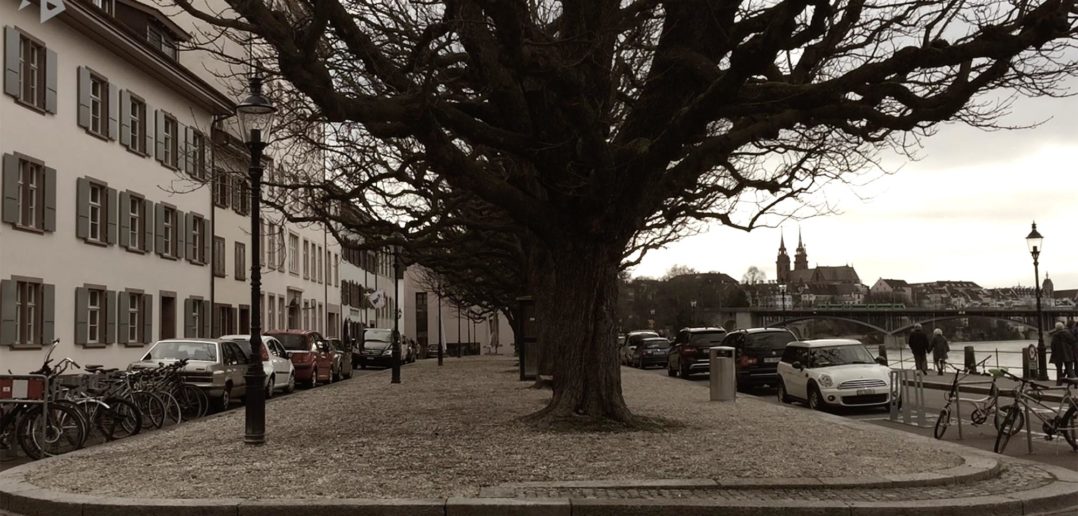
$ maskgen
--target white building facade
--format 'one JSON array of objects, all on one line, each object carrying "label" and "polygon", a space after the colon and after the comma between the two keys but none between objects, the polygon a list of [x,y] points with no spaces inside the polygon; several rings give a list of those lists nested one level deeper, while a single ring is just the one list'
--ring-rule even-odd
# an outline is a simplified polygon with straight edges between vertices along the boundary
[{"label": "white building facade", "polygon": [[480,312],[472,307],[457,305],[450,300],[441,298],[429,282],[428,276],[420,266],[411,266],[405,271],[402,294],[405,300],[402,333],[406,338],[415,340],[419,354],[429,356],[436,353],[439,342],[444,343],[448,354],[456,354],[459,346],[465,354],[496,353],[503,354],[513,354],[514,333],[507,319],[501,314],[484,317],[476,316]]}]

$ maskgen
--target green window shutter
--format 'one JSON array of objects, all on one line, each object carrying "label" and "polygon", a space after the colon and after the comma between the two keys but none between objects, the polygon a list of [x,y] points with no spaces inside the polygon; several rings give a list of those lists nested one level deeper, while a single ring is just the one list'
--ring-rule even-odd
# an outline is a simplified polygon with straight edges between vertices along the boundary
[{"label": "green window shutter", "polygon": [[238,315],[239,311],[238,307],[232,307],[231,310],[231,321],[228,329],[228,334],[232,334],[239,333],[243,331],[242,329],[238,329],[239,319]]},{"label": "green window shutter", "polygon": [[85,345],[88,340],[88,307],[89,289],[84,287],[77,287],[75,291],[75,318],[74,343],[80,345]]},{"label": "green window shutter", "polygon": [[211,336],[211,328],[212,316],[210,302],[209,300],[201,300],[202,312],[202,317],[200,322],[202,326],[200,336],[205,338]]},{"label": "green window shutter", "polygon": [[174,218],[176,225],[174,229],[174,237],[176,240],[173,245],[176,259],[182,259],[185,257],[186,247],[185,216],[184,212],[176,211]]},{"label": "green window shutter", "polygon": [[210,249],[213,240],[213,236],[208,234],[209,225],[205,223],[201,223],[201,230],[206,236],[203,240],[203,245],[202,256],[204,260],[208,260],[211,255]]},{"label": "green window shutter", "polygon": [[3,86],[5,94],[15,97],[19,97],[20,69],[20,33],[13,27],[7,25],[4,29],[5,50]]},{"label": "green window shutter", "polygon": [[118,216],[119,222],[119,245],[126,248],[130,247],[131,243],[129,242],[130,238],[130,195],[126,192],[119,192]]},{"label": "green window shutter", "polygon": [[130,93],[126,90],[121,90],[118,111],[120,119],[120,131],[119,133],[121,146],[131,147],[130,107],[131,100]]},{"label": "green window shutter", "polygon": [[189,212],[190,213],[185,214],[185,246],[184,254],[188,261],[194,263],[196,257],[194,247],[194,237],[193,232],[195,223],[194,214]]},{"label": "green window shutter", "polygon": [[53,341],[55,334],[55,285],[49,284],[42,284],[42,345],[47,344]]},{"label": "green window shutter", "polygon": [[76,214],[77,218],[76,223],[76,236],[84,240],[88,238],[89,216],[89,194],[90,184],[88,179],[79,177],[76,181]]},{"label": "green window shutter", "polygon": [[155,141],[155,137],[158,132],[155,129],[156,124],[154,120],[150,120],[149,118],[155,111],[150,105],[149,103],[145,103],[146,117],[148,118],[144,121],[146,128],[145,135],[145,146],[144,148],[147,155],[151,155],[154,154],[156,145]]},{"label": "green window shutter", "polygon": [[164,164],[165,154],[165,142],[163,137],[165,120],[165,113],[162,109],[155,112],[155,147],[155,159]]},{"label": "green window shutter", "polygon": [[107,243],[111,245],[117,243],[118,237],[118,219],[119,207],[118,192],[113,188],[107,188],[107,204],[106,208],[107,220]]},{"label": "green window shutter", "polygon": [[77,79],[78,97],[78,105],[77,120],[78,126],[89,130],[91,117],[91,75],[88,67],[80,66],[78,69]]},{"label": "green window shutter", "polygon": [[120,99],[119,90],[115,85],[110,83],[108,86],[108,138],[113,141],[117,140],[120,126],[119,120],[120,106]]},{"label": "green window shutter", "polygon": [[3,154],[2,173],[2,203],[0,220],[5,223],[17,224],[19,219],[18,198],[18,191],[19,160],[15,155],[11,154]]},{"label": "green window shutter", "polygon": [[142,208],[143,230],[146,249],[143,249],[148,252],[152,252],[154,244],[154,232],[155,228],[154,221],[154,203],[150,202],[149,200],[143,199]]},{"label": "green window shutter", "polygon": [[128,334],[129,298],[127,292],[119,291],[118,296],[116,319],[117,323],[117,342],[121,344],[128,344]]},{"label": "green window shutter", "polygon": [[197,336],[195,332],[193,312],[194,308],[194,300],[188,298],[184,300],[183,316],[184,324],[184,329],[183,336],[186,338],[193,338]]},{"label": "green window shutter", "polygon": [[111,344],[116,341],[117,298],[117,292],[111,290],[106,291],[104,320],[105,322],[105,343]]},{"label": "green window shutter", "polygon": [[45,107],[47,112],[53,114],[57,113],[57,74],[58,56],[56,52],[52,50],[46,49],[45,86],[46,84],[45,97]]},{"label": "green window shutter", "polygon": [[195,129],[191,127],[184,127],[181,157],[182,157],[182,167],[185,173],[192,175],[196,172],[195,167],[194,158],[195,150],[193,145],[194,139],[194,133]]},{"label": "green window shutter", "polygon": [[54,232],[56,228],[56,201],[57,189],[56,185],[57,179],[57,173],[56,169],[49,167],[45,167],[43,172],[44,176],[44,209],[43,230],[49,232]]},{"label": "green window shutter", "polygon": [[169,250],[165,249],[164,232],[164,215],[165,207],[160,203],[155,204],[155,222],[154,226],[155,230],[155,238],[153,239],[155,252],[159,255],[166,256],[170,254]]},{"label": "green window shutter", "polygon": [[0,283],[0,345],[9,346],[15,344],[16,334],[16,282],[13,280],[2,280]]},{"label": "green window shutter", "polygon": [[149,344],[154,342],[152,330],[153,330],[153,322],[154,318],[153,313],[153,296],[145,293],[142,297],[142,303],[143,327],[141,333],[143,343]]}]

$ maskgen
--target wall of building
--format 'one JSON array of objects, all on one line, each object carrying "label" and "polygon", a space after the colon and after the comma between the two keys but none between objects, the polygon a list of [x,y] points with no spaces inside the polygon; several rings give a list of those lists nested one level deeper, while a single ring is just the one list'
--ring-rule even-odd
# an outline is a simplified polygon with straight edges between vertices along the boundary
[{"label": "wall of building", "polygon": [[427,283],[426,276],[419,266],[411,266],[405,273],[403,293],[406,308],[403,321],[402,332],[408,338],[415,339],[422,350],[424,341],[432,350],[439,341],[439,327],[443,341],[450,347],[455,347],[456,343],[477,343],[479,352],[486,353],[491,350],[492,344],[497,341],[500,354],[512,354],[514,335],[508,320],[500,314],[481,321],[474,321],[467,316],[470,307],[460,307],[448,300],[439,298]]}]

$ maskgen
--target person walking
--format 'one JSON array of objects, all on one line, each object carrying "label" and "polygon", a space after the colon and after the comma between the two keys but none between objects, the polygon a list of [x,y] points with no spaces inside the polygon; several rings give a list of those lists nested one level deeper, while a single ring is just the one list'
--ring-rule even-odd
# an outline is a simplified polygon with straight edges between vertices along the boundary
[{"label": "person walking", "polygon": [[1052,333],[1051,346],[1051,356],[1048,363],[1055,364],[1057,374],[1056,385],[1062,385],[1064,378],[1071,377],[1075,374],[1073,370],[1075,339],[1072,333],[1066,329],[1062,322],[1057,322]]},{"label": "person walking", "polygon": [[1068,321],[1068,330],[1074,338],[1071,342],[1072,344],[1072,363],[1071,369],[1072,375],[1078,377],[1078,324],[1074,320]]},{"label": "person walking", "polygon": [[914,357],[915,363],[915,370],[924,374],[928,374],[927,363],[927,353],[930,347],[928,336],[924,333],[922,325],[918,323],[914,325],[913,329],[908,336],[908,345]]},{"label": "person walking", "polygon": [[938,375],[943,375],[947,354],[950,350],[948,340],[944,337],[942,329],[936,328],[933,333],[930,346],[932,351],[934,362]]}]

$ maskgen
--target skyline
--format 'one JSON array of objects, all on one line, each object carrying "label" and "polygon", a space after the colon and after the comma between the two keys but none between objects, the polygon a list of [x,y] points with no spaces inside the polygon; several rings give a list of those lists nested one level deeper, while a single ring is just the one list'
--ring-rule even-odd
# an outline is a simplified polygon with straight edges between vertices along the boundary
[{"label": "skyline", "polygon": [[[1057,289],[1078,288],[1078,268],[1071,265],[1078,256],[1078,229],[1070,225],[1078,208],[1078,181],[1072,179],[1067,165],[1078,163],[1078,143],[1066,121],[1078,115],[1078,99],[1018,99],[1003,123],[1018,125],[1042,123],[1033,129],[988,132],[954,124],[942,127],[938,134],[925,140],[919,161],[906,161],[892,157],[882,163],[895,174],[883,175],[864,187],[855,188],[841,184],[830,184],[811,200],[833,204],[842,213],[782,222],[782,227],[791,259],[800,226],[810,265],[854,265],[863,284],[871,286],[880,277],[919,283],[941,280],[967,280],[988,288],[1034,285],[1033,262],[1024,240],[1034,219],[1045,238],[1040,263],[1040,280],[1048,274]],[[749,233],[714,225],[709,230],[648,253],[631,272],[632,276],[662,277],[672,265],[685,265],[701,272],[724,272],[738,280],[751,265],[765,271],[768,280],[775,280],[775,263],[780,237],[780,228],[758,228]]]}]

